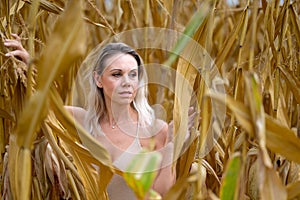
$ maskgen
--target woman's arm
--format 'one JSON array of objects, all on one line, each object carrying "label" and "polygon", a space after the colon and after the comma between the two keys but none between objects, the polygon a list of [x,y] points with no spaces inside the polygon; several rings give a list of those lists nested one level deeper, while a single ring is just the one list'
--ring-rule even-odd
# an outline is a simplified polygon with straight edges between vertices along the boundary
[{"label": "woman's arm", "polygon": [[[176,171],[173,166],[173,153],[174,147],[173,130],[174,126],[173,121],[171,123],[167,124],[164,122],[160,120],[159,127],[163,127],[160,132],[159,132],[155,138],[156,144],[156,150],[158,150],[162,155],[162,164],[154,183],[152,188],[163,196],[165,195],[175,182],[176,180]],[[189,107],[188,118],[188,129],[186,134],[185,141],[186,142],[189,140],[190,136],[190,132],[194,124],[195,116],[200,113],[196,113],[193,107]]]},{"label": "woman's arm", "polygon": [[157,135],[155,138],[156,144],[156,150],[158,150],[162,155],[162,163],[159,170],[153,185],[152,188],[156,191],[163,196],[165,195],[175,182],[176,178],[176,172],[173,168],[173,161],[172,163],[173,155],[173,146],[174,146],[172,142],[168,142],[168,126],[165,122],[161,122],[164,124],[162,129],[161,130]]},{"label": "woman's arm", "polygon": [[67,111],[71,113],[71,114],[75,119],[75,120],[83,126],[84,126],[84,120],[86,112],[86,110],[80,107],[72,106],[64,106],[64,107]]}]

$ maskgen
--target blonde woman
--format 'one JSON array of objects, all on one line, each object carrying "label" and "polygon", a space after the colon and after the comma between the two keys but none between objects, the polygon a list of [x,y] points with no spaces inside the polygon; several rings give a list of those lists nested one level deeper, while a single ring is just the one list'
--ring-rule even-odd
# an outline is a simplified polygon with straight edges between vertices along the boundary
[{"label": "blonde woman", "polygon": [[[159,151],[166,146],[168,139],[168,124],[161,120],[155,118],[154,113],[147,100],[146,96],[147,92],[145,71],[142,60],[135,50],[123,43],[111,43],[102,48],[95,51],[89,56],[92,62],[87,61],[93,68],[88,76],[90,79],[90,89],[88,93],[87,107],[84,109],[76,107],[66,107],[85,128],[109,151],[114,165],[121,170],[125,171],[133,156],[145,148]],[[110,199],[135,199],[134,193],[126,184],[122,177],[118,175],[114,175],[107,189]],[[163,196],[175,181],[175,175],[171,168],[171,163],[167,166],[163,166],[159,169],[158,174],[152,188]],[[164,156],[171,157],[171,155],[162,155]],[[173,151],[164,151],[170,153]]]}]

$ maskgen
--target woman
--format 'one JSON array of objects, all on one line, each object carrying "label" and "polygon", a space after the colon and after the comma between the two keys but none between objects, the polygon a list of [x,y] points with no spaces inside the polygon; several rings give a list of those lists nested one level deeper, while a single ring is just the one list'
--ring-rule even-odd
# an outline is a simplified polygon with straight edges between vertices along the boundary
[{"label": "woman", "polygon": [[[155,119],[153,110],[148,103],[146,96],[146,76],[142,61],[139,55],[130,47],[122,43],[110,43],[99,51],[95,50],[91,56],[93,69],[89,75],[90,79],[90,90],[88,94],[87,106],[86,110],[76,107],[66,107],[83,126],[107,149],[111,156],[114,165],[121,170],[125,171],[132,158],[144,148],[157,151],[161,150],[167,145],[168,126],[165,121]],[[123,198],[134,199],[134,194],[131,189],[127,186],[123,178],[118,175],[114,175],[107,189],[110,199],[125,199]],[[158,174],[152,188],[163,196],[173,184],[175,178],[170,162],[168,166],[163,166],[159,169]],[[165,157],[171,157],[171,155],[165,155],[172,152],[172,150],[163,152]]]},{"label": "woman", "polygon": [[[74,118],[86,128],[102,145],[106,147],[112,158],[113,164],[122,171],[125,171],[127,166],[134,155],[141,151],[142,148],[158,151],[167,146],[168,136],[168,125],[162,120],[155,119],[153,111],[147,102],[146,93],[146,76],[142,61],[139,55],[130,47],[122,43],[112,43],[102,48],[100,52],[96,51],[94,53],[96,59],[94,60],[90,76],[90,89],[86,109],[66,105],[66,109],[73,114]],[[170,165],[164,165],[159,169],[152,188],[163,196],[175,181],[175,175],[171,167],[171,163],[167,163]],[[118,175],[114,175],[107,189],[110,199],[135,199],[134,193],[126,184],[122,177]],[[15,50],[6,54],[6,56],[15,56],[27,64],[29,61],[29,55],[21,45],[20,38],[16,35],[12,35],[16,40],[6,40],[4,44],[8,47],[13,47]],[[167,155],[173,151],[171,150],[163,152],[163,159],[172,157],[172,155]]]}]

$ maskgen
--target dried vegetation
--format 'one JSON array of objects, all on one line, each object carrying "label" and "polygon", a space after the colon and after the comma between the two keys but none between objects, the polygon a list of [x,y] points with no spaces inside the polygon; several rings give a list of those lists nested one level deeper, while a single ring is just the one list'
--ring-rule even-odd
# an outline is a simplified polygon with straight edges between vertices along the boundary
[{"label": "dried vegetation", "polygon": [[[146,63],[164,63],[177,70],[194,89],[195,93],[193,97],[199,103],[201,126],[196,123],[195,138],[177,163],[177,182],[164,199],[300,199],[300,79],[300,53],[300,23],[299,16],[300,2],[296,0],[286,0],[282,2],[278,0],[240,0],[236,6],[228,5],[226,0],[199,1],[195,0],[144,0],[79,1],[65,0],[1,0],[0,5],[0,67],[0,192],[2,199],[106,199],[105,189],[113,173],[119,173],[112,169],[111,161],[106,151],[81,127],[76,127],[72,118],[64,109],[63,105],[73,103],[72,86],[81,63],[85,56],[99,43],[122,32],[138,28],[153,27],[165,28],[186,33],[205,49],[214,61],[215,67],[220,74],[219,79],[211,79],[210,85],[205,83],[211,71],[204,69],[206,59],[202,60],[204,65],[200,65],[201,76],[188,60],[157,50],[153,53],[146,49],[140,52]],[[159,103],[164,106],[168,120],[174,119],[177,136],[175,143],[175,154],[179,154],[183,145],[182,139],[185,133],[181,131],[179,124],[187,124],[187,118],[179,116],[187,112],[190,98],[180,83],[181,79],[176,79],[175,94],[171,94],[168,90],[150,86],[151,103]],[[3,55],[8,51],[3,44],[4,38],[10,38],[11,33],[19,34],[25,47],[32,56],[30,64],[26,66],[15,58],[7,58]],[[191,59],[198,53],[191,44],[180,38],[173,50],[181,52],[190,49]],[[226,119],[222,122],[214,116],[213,107],[218,105],[226,108]],[[210,86],[220,84],[224,86],[224,92],[210,92]],[[97,174],[91,164],[98,165],[103,173]],[[137,35],[133,37],[147,38],[146,31],[144,35]]]}]

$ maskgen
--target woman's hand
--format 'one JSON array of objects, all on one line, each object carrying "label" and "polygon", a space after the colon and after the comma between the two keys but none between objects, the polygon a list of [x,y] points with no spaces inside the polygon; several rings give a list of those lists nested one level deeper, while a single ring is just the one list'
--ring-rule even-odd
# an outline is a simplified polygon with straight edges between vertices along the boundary
[{"label": "woman's hand", "polygon": [[[188,130],[186,134],[185,141],[187,141],[189,139],[190,135],[190,133],[194,125],[195,118],[197,114],[200,114],[196,112],[193,107],[190,107],[188,111]],[[173,120],[169,123],[168,134],[168,142],[174,142],[173,139],[174,139],[173,136],[174,123]]]},{"label": "woman's hand", "polygon": [[16,34],[12,34],[12,35],[14,39],[5,39],[4,44],[6,47],[11,48],[13,50],[5,54],[5,56],[10,57],[14,57],[23,62],[27,65],[29,64],[30,56],[26,49],[24,49],[21,42],[21,38]]}]

